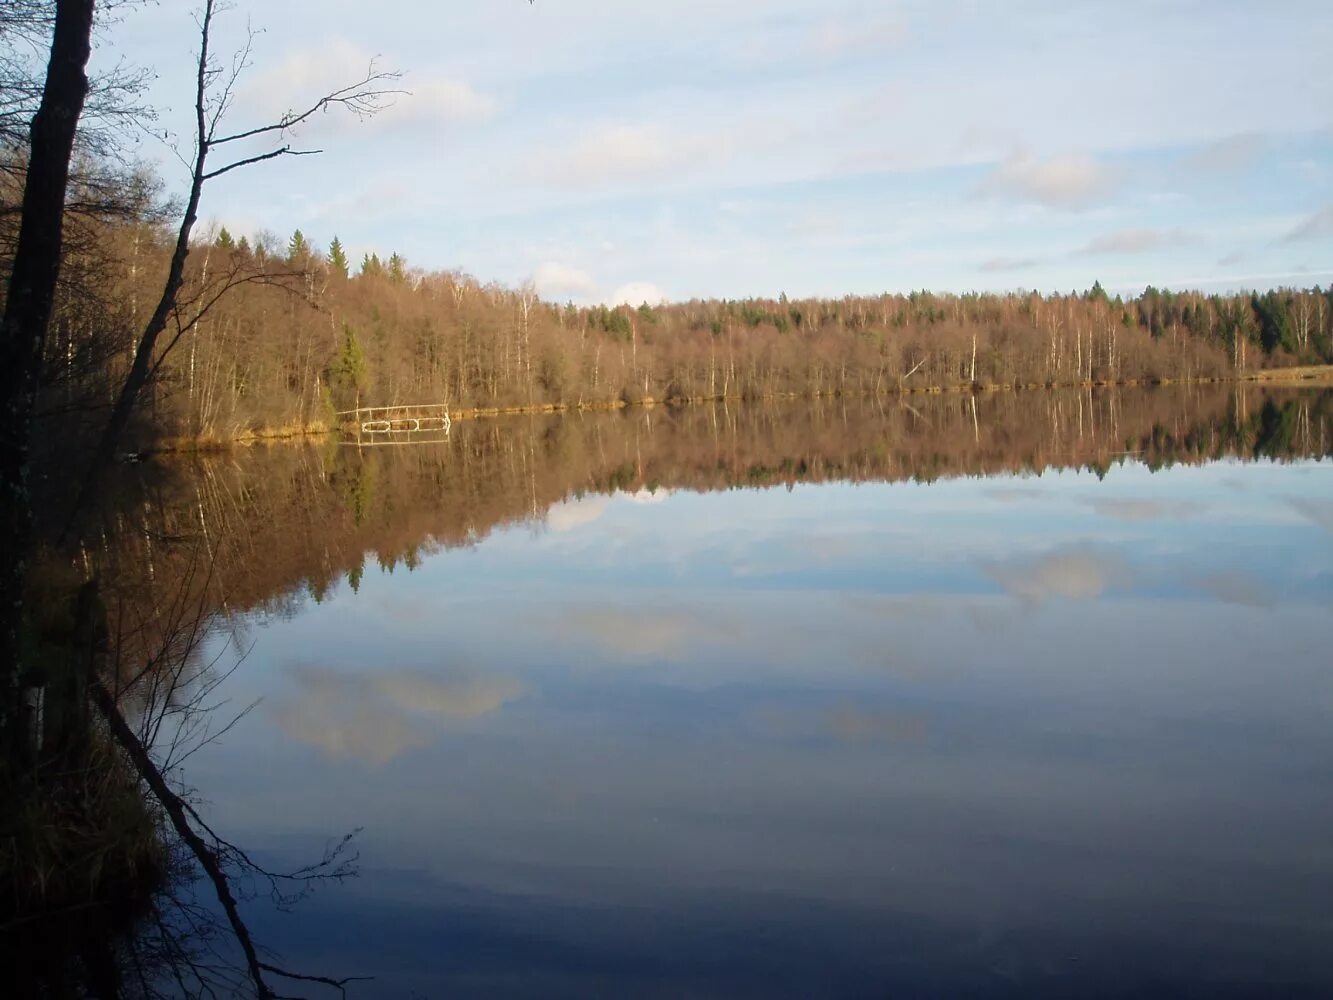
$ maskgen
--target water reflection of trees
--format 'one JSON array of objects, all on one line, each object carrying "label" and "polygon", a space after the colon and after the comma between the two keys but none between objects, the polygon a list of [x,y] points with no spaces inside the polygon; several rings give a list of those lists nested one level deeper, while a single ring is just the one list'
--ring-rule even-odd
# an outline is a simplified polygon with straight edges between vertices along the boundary
[{"label": "water reflection of trees", "polygon": [[0,848],[4,908],[0,910],[0,949],[16,995],[62,997],[280,996],[276,983],[342,991],[349,980],[289,970],[252,938],[241,906],[260,899],[283,909],[292,906],[317,884],[354,875],[352,833],[335,842],[314,862],[289,871],[272,870],[216,830],[204,816],[181,766],[249,711],[229,706],[223,687],[238,660],[226,653],[203,657],[204,640],[221,620],[209,603],[215,548],[180,537],[181,557],[171,580],[147,579],[166,588],[167,604],[145,603],[132,566],[115,558],[101,561],[89,581],[49,551],[41,552],[35,570],[32,668],[42,675],[24,677],[28,697],[21,733],[0,758],[0,788],[6,806]]},{"label": "water reflection of trees", "polygon": [[[605,414],[539,415],[458,423],[449,442],[414,447],[361,449],[333,440],[197,456],[139,472],[118,529],[88,558],[127,565],[132,572],[110,574],[127,590],[120,598],[147,624],[180,592],[182,576],[190,576],[190,593],[221,612],[250,609],[286,616],[307,599],[320,600],[341,578],[357,588],[367,562],[411,568],[435,548],[471,545],[498,527],[541,520],[553,505],[574,496],[620,490],[764,488],[825,481],[929,481],[950,477],[1040,473],[1048,469],[1088,469],[1102,475],[1121,462],[1140,461],[1152,468],[1229,458],[1282,460],[1326,456],[1333,447],[1333,393],[1247,387],[1203,385],[1130,390],[925,395],[901,399],[829,399],[806,403],[686,406]],[[189,547],[174,540],[199,537],[215,544],[217,558],[207,577],[191,568]],[[214,628],[238,620],[225,614],[213,620]]]}]

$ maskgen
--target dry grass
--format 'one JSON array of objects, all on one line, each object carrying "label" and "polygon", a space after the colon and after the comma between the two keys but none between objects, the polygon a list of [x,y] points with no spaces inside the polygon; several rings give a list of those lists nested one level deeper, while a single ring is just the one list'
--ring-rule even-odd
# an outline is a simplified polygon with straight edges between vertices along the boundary
[{"label": "dry grass", "polygon": [[1282,368],[1263,369],[1247,373],[1245,377],[1248,380],[1266,382],[1299,382],[1324,385],[1333,385],[1333,365],[1317,365]]}]

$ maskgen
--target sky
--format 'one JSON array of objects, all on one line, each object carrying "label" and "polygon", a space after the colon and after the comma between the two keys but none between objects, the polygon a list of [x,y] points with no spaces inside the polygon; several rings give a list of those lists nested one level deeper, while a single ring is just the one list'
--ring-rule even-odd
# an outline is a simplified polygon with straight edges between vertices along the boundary
[{"label": "sky", "polygon": [[[463,270],[484,281],[533,282],[547,298],[579,302],[896,292],[1087,288],[1097,279],[1111,291],[1138,291],[1146,285],[1212,290],[1328,283],[1333,270],[1333,22],[1324,0],[660,0],[379,0],[294,0],[268,5],[238,0],[220,22],[215,51],[234,52],[249,25],[259,33],[227,121],[241,131],[377,68],[403,73],[393,105],[367,122],[330,112],[300,131],[296,144],[325,152],[239,170],[208,185],[201,216],[238,233],[301,231],[319,247],[337,235],[353,254],[398,252],[418,268]],[[153,70],[157,129],[190,140],[193,5],[172,1],[129,12],[103,30],[93,63],[101,69],[121,60]],[[185,173],[162,140],[144,136],[138,149],[179,189]]]}]

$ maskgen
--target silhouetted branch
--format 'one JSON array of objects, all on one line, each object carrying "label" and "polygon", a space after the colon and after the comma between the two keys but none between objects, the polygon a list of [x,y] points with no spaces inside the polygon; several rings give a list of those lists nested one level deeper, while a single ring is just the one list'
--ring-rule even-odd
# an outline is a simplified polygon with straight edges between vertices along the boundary
[{"label": "silhouetted branch", "polygon": [[[355,978],[339,979],[296,973],[260,960],[253,938],[239,911],[238,903],[224,866],[228,857],[241,857],[254,871],[265,872],[241,851],[215,835],[188,802],[174,792],[142,743],[130,728],[113,699],[100,680],[94,678],[89,687],[91,699],[107,724],[112,737],[124,752],[165,813],[173,828],[205,873],[225,914],[229,927],[243,953],[250,980],[260,998],[276,1000],[279,996],[266,981],[265,973],[288,979],[317,983],[334,988],[345,994],[345,986]],[[211,847],[200,835],[191,823],[191,818],[215,840]],[[349,837],[342,840],[342,845],[349,843]]]}]

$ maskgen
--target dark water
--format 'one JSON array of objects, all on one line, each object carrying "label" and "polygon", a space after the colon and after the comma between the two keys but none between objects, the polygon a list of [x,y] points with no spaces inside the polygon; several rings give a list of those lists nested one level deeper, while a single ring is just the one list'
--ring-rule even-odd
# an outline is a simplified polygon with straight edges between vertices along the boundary
[{"label": "dark water", "polygon": [[186,768],[217,826],[277,866],[310,860],[329,838],[359,826],[360,878],[323,889],[289,914],[248,906],[254,934],[302,970],[376,977],[352,996],[1308,996],[1333,994],[1333,471],[1333,405],[1327,395],[1219,390],[1084,395],[929,399],[557,417],[459,425],[447,443],[371,450],[332,446],[255,451],[193,466],[174,486],[182,518],[241,538],[217,573],[228,602],[209,656],[249,655],[225,684],[232,706],[260,705]]}]

